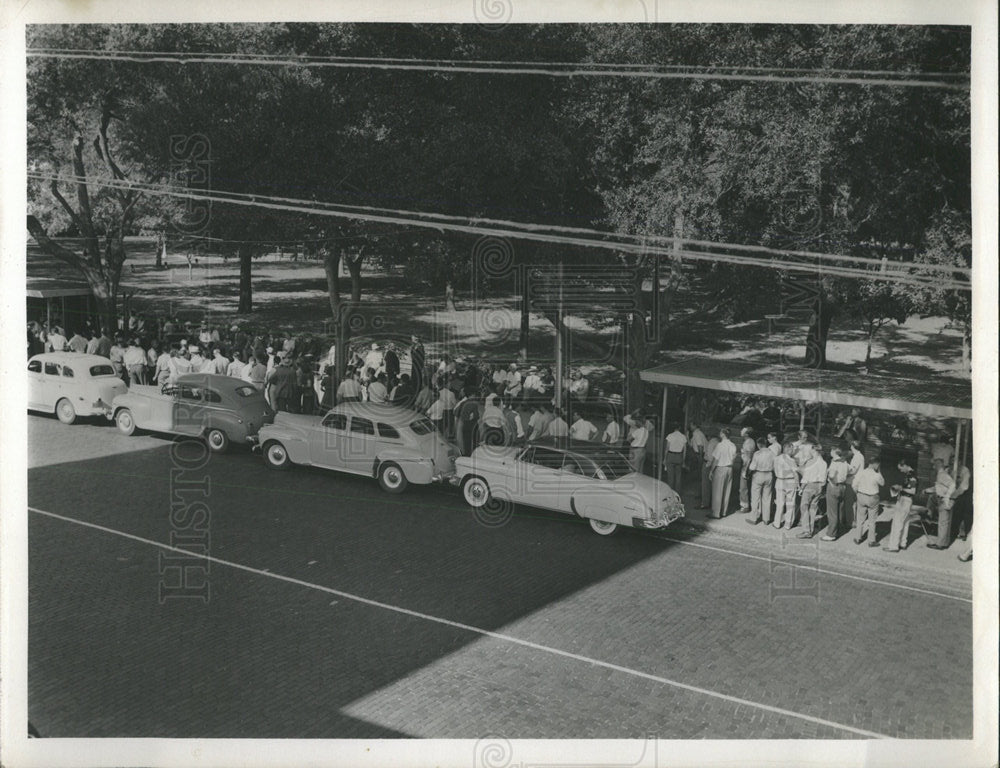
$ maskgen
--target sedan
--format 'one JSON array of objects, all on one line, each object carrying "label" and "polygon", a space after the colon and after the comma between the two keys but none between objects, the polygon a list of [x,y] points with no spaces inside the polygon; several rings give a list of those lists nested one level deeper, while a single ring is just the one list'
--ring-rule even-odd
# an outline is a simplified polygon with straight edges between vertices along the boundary
[{"label": "sedan", "polygon": [[602,535],[610,535],[621,525],[640,528],[662,528],[684,516],[684,507],[679,495],[664,482],[633,471],[626,458],[616,450],[590,442],[548,438],[531,443],[526,448],[484,445],[475,449],[471,456],[456,459],[456,473],[466,502],[474,508],[499,507],[520,503],[576,515],[587,520],[594,531]]},{"label": "sedan", "polygon": [[260,427],[273,421],[274,414],[259,389],[238,378],[203,373],[180,375],[175,385],[153,386],[135,385],[125,394],[116,396],[112,404],[112,416],[122,434],[131,435],[138,429],[164,433],[203,437],[213,452],[224,452],[232,442],[254,445]]},{"label": "sedan", "polygon": [[416,411],[399,406],[349,402],[337,405],[323,417],[278,412],[273,424],[260,431],[260,444],[266,463],[274,469],[288,469],[292,464],[308,465],[377,478],[382,490],[391,493],[402,493],[409,483],[422,484],[446,480],[453,475],[453,460],[458,451],[440,435],[431,421]]},{"label": "sedan", "polygon": [[55,414],[64,424],[72,424],[78,416],[107,415],[110,411],[112,402],[115,397],[127,391],[127,384],[116,375],[110,360],[101,356],[68,352],[53,352],[35,355],[28,361],[28,409]]}]

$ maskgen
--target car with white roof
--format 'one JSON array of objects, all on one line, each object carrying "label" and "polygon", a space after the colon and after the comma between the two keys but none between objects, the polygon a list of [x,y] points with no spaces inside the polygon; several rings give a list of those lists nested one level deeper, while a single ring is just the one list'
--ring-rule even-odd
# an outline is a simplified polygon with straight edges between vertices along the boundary
[{"label": "car with white roof", "polygon": [[127,385],[115,372],[110,359],[101,356],[71,352],[51,352],[33,355],[28,362],[28,410],[55,414],[62,423],[71,424],[79,417],[108,415],[115,397],[127,391]]}]

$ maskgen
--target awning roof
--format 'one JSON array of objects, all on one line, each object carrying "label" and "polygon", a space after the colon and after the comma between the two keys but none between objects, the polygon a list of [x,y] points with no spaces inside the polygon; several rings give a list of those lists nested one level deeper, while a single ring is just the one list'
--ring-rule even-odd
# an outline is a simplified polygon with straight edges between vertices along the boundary
[{"label": "awning roof", "polygon": [[53,298],[75,296],[87,296],[91,294],[91,290],[87,284],[63,279],[53,278],[29,277],[26,282],[26,296],[34,298]]},{"label": "awning roof", "polygon": [[691,357],[641,371],[640,378],[647,382],[753,394],[769,398],[793,399],[879,410],[919,413],[929,416],[972,419],[971,383],[934,380],[930,375],[927,380],[920,380],[805,368],[765,362],[751,362],[702,357]]}]

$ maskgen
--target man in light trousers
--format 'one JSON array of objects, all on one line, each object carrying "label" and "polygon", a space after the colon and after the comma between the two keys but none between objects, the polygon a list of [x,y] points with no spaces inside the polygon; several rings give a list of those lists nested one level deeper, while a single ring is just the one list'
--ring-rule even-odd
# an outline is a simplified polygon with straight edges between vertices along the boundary
[{"label": "man in light trousers", "polygon": [[798,484],[798,464],[794,458],[797,448],[792,442],[787,442],[783,448],[783,452],[776,457],[774,464],[775,486],[775,512],[774,527],[779,529],[784,525],[785,529],[790,530],[794,526],[796,518],[796,495]]},{"label": "man in light trousers", "polygon": [[801,519],[803,530],[798,534],[798,538],[812,538],[815,534],[815,528],[819,502],[822,496],[828,470],[827,463],[817,452],[815,444],[806,440],[799,449],[799,454],[804,460],[801,472],[801,501],[800,505]]},{"label": "man in light trousers", "polygon": [[884,484],[884,479],[880,471],[880,461],[879,457],[873,457],[868,466],[859,471],[852,481],[852,488],[856,494],[857,504],[856,527],[853,539],[854,543],[860,545],[867,531],[869,547],[877,547],[876,534],[876,524],[879,512],[879,490]]}]

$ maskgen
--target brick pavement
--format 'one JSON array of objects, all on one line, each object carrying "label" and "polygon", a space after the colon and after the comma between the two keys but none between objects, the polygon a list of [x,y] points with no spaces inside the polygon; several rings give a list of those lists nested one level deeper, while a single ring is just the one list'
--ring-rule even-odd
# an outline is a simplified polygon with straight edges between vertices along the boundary
[{"label": "brick pavement", "polygon": [[[419,488],[401,497],[384,496],[367,480],[314,471],[264,472],[257,457],[238,454],[211,458],[211,552],[217,556],[691,684],[868,730],[910,738],[967,736],[971,715],[971,606],[819,573],[819,597],[770,600],[773,582],[786,576],[766,562],[717,553],[630,531],[605,539],[567,516],[524,510],[500,530],[478,526],[454,492]],[[146,546],[32,514],[30,540],[29,704],[33,722],[48,735],[308,736],[480,736],[500,726],[512,736],[645,736],[691,738],[851,736],[817,725],[490,639],[221,566],[211,567],[212,598],[208,606],[156,602],[157,561]],[[169,445],[161,441],[150,449],[38,467],[29,474],[30,504],[161,541],[168,535]],[[950,670],[911,663],[930,646],[953,661]],[[693,540],[723,542],[724,536],[706,531]]]}]

